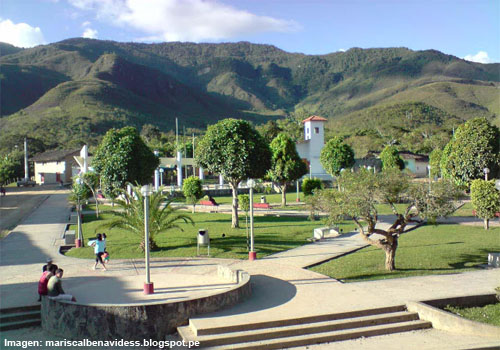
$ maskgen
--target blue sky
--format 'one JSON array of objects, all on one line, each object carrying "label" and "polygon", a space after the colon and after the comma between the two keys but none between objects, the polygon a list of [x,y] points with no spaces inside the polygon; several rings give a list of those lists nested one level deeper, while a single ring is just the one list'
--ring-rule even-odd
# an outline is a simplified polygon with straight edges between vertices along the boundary
[{"label": "blue sky", "polygon": [[120,41],[159,42],[168,41],[225,42],[247,41],[274,45],[286,51],[310,54],[324,54],[354,47],[407,47],[415,50],[434,49],[463,58],[484,63],[500,61],[500,1],[496,0],[270,0],[38,0],[0,0],[0,40],[24,47],[54,42],[73,37],[84,37]]}]

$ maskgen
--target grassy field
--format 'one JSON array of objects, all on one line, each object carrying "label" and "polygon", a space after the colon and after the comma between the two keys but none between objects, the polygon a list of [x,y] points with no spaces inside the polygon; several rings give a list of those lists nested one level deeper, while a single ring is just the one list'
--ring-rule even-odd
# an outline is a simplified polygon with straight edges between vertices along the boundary
[{"label": "grassy field", "polygon": [[[211,240],[211,257],[245,259],[248,255],[246,248],[246,240],[245,217],[240,215],[240,229],[231,229],[231,215],[226,214],[204,213],[191,214],[196,225],[181,224],[184,231],[177,229],[172,230],[164,234],[159,235],[156,239],[160,249],[151,253],[151,257],[189,257],[196,256],[196,240],[198,229],[208,229]],[[259,258],[268,255],[293,248],[307,243],[306,239],[312,237],[313,229],[324,225],[321,221],[310,222],[304,218],[260,216],[255,218],[255,246]],[[98,221],[94,215],[86,215],[84,219],[83,234],[86,239],[95,237],[96,232],[106,232],[108,250],[112,258],[141,258],[143,254],[138,247],[142,237],[120,229],[114,229],[110,231],[97,229],[97,226],[112,215],[108,212],[101,215]],[[93,251],[89,246],[82,249],[72,249],[66,254],[73,257],[93,258]],[[345,223],[341,226],[345,232],[351,231],[354,225]]]},{"label": "grassy field", "polygon": [[462,317],[478,322],[485,323],[500,327],[500,302],[495,304],[487,305],[483,307],[459,308],[461,307],[446,306],[445,310],[453,313]]},{"label": "grassy field", "polygon": [[465,203],[465,204],[452,214],[452,216],[468,216],[473,217],[472,210],[473,212],[473,208],[471,203],[469,202]]},{"label": "grassy field", "polygon": [[441,225],[437,226],[424,226],[401,236],[395,260],[397,271],[387,272],[384,268],[385,255],[383,251],[374,247],[367,247],[357,252],[331,261],[312,268],[312,270],[328,276],[348,282],[394,278],[424,275],[457,273],[473,269],[479,265],[487,263],[487,253],[494,251],[500,251],[500,227],[492,228],[487,231],[480,227],[476,227],[456,225]]}]

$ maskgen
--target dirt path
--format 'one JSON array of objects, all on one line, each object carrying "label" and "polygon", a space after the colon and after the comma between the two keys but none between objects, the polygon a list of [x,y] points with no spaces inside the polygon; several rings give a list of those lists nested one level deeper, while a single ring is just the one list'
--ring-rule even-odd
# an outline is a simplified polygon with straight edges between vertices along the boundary
[{"label": "dirt path", "polygon": [[68,192],[68,189],[62,189],[57,185],[46,185],[42,186],[36,186],[32,188],[6,188],[6,196],[0,197],[0,233],[6,234],[16,226],[24,219],[31,214],[33,210],[52,194],[58,194]]}]

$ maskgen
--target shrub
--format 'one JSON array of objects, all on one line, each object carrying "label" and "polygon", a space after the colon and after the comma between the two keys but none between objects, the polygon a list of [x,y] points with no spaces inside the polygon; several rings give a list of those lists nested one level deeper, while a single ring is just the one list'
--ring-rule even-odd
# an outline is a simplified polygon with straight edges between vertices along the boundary
[{"label": "shrub", "polygon": [[322,189],[323,186],[321,180],[317,178],[313,178],[311,179],[307,178],[303,180],[302,189],[303,192],[305,196],[308,196],[313,194],[314,190],[318,189]]}]

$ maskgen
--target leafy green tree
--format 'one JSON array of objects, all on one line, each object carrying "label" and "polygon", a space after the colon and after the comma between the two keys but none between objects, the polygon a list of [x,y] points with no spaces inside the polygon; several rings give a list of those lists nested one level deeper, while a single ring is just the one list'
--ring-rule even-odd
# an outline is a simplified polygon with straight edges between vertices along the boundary
[{"label": "leafy green tree", "polygon": [[107,132],[95,153],[92,163],[93,167],[102,180],[102,188],[105,195],[115,199],[126,183],[135,183],[144,184],[150,182],[153,175],[154,169],[159,165],[159,160],[145,144],[134,127],[125,127],[119,130],[113,128]]},{"label": "leafy green tree", "polygon": [[384,148],[380,155],[380,158],[382,163],[382,167],[384,170],[389,169],[393,169],[393,168],[401,170],[405,168],[404,162],[399,155],[397,148],[391,145],[389,145]]},{"label": "leafy green tree", "polygon": [[[144,252],[145,248],[145,238],[144,197],[138,187],[132,187],[132,194],[127,193],[125,190],[121,190],[121,195],[124,197],[116,202],[121,209],[113,212],[113,217],[102,224],[97,227],[106,229],[120,228],[138,235],[141,239],[140,247]],[[182,222],[194,224],[192,218],[188,215],[178,211],[178,209],[171,206],[171,201],[161,190],[152,194],[148,197],[149,205],[149,216],[148,220],[149,228],[149,245],[151,250],[158,250],[159,248],[155,240],[158,234],[164,233],[171,229],[176,228],[182,230],[178,223]]]},{"label": "leafy green tree", "polygon": [[496,213],[500,211],[500,192],[495,187],[495,181],[488,181],[480,179],[477,179],[472,181],[470,189],[471,201],[477,216],[484,219],[484,228],[489,230],[489,219],[494,218]]},{"label": "leafy green tree", "polygon": [[302,190],[304,194],[304,196],[309,196],[313,194],[315,190],[323,189],[322,188],[323,186],[321,180],[317,178],[305,178],[303,181],[302,186]]},{"label": "leafy green tree", "polygon": [[[433,222],[437,217],[450,215],[455,209],[453,202],[460,194],[451,182],[441,181],[432,183],[430,191],[428,185],[424,183],[412,183],[408,176],[396,169],[390,169],[377,174],[361,168],[357,173],[342,172],[339,178],[341,190],[323,190],[314,195],[318,198],[314,201],[315,209],[329,212],[329,218],[331,222],[339,222],[347,216],[353,219],[360,231],[362,238],[368,243],[381,249],[385,252],[385,268],[390,271],[395,270],[395,258],[398,245],[399,236],[407,231],[408,224],[415,222],[420,222],[422,218]],[[381,228],[376,226],[379,220],[378,210],[376,204],[383,203],[389,204],[395,216],[393,223],[388,228]],[[402,210],[398,210],[396,203],[400,202],[401,197],[405,199],[406,207]],[[370,235],[377,234],[383,237],[379,239]]]},{"label": "leafy green tree", "polygon": [[271,164],[271,168],[268,173],[269,178],[273,181],[277,183],[282,195],[282,206],[286,206],[286,189],[288,184],[300,178],[307,173],[307,167],[298,154],[296,148],[295,144],[286,134],[280,134],[275,138],[274,138],[270,145],[272,155]]},{"label": "leafy green tree", "polygon": [[68,198],[68,202],[75,204],[76,209],[77,213],[77,218],[78,222],[77,224],[78,234],[78,238],[83,244],[83,237],[81,217],[82,213],[81,214],[82,209],[83,201],[88,199],[92,193],[88,187],[83,181],[80,176],[78,176],[73,178],[72,190]]},{"label": "leafy green tree", "polygon": [[441,169],[444,176],[452,179],[461,185],[469,186],[471,180],[483,178],[483,168],[490,168],[490,177],[495,177],[499,174],[500,160],[500,132],[497,126],[491,125],[486,118],[476,118],[467,121],[465,124],[460,125],[456,131],[453,139],[449,142],[444,151],[441,162]]},{"label": "leafy green tree", "polygon": [[353,166],[355,162],[354,156],[354,152],[351,147],[343,142],[342,138],[336,136],[329,140],[323,148],[321,152],[320,159],[321,163],[324,168],[330,175],[334,176],[338,176],[343,168],[345,169]]},{"label": "leafy green tree", "polygon": [[443,150],[436,148],[429,155],[429,164],[431,168],[430,170],[431,172],[431,177],[441,177],[441,169],[440,164],[443,153]]},{"label": "leafy green tree", "polygon": [[188,204],[193,204],[192,213],[196,212],[195,211],[195,206],[199,199],[203,197],[203,192],[201,180],[198,177],[192,176],[184,180],[183,185],[183,193],[186,199]]},{"label": "leafy green tree", "polygon": [[215,174],[222,174],[225,180],[230,184],[233,193],[232,212],[232,227],[239,227],[238,210],[238,184],[243,180],[249,178],[262,178],[267,172],[271,165],[271,153],[268,146],[260,134],[246,121],[229,118],[208,127],[206,133],[198,144],[195,157],[197,165],[202,167]]},{"label": "leafy green tree", "polygon": [[282,128],[279,127],[277,122],[274,120],[270,120],[266,123],[258,126],[256,126],[256,130],[261,134],[267,143],[271,143],[273,139],[277,137],[281,132],[283,132]]}]

